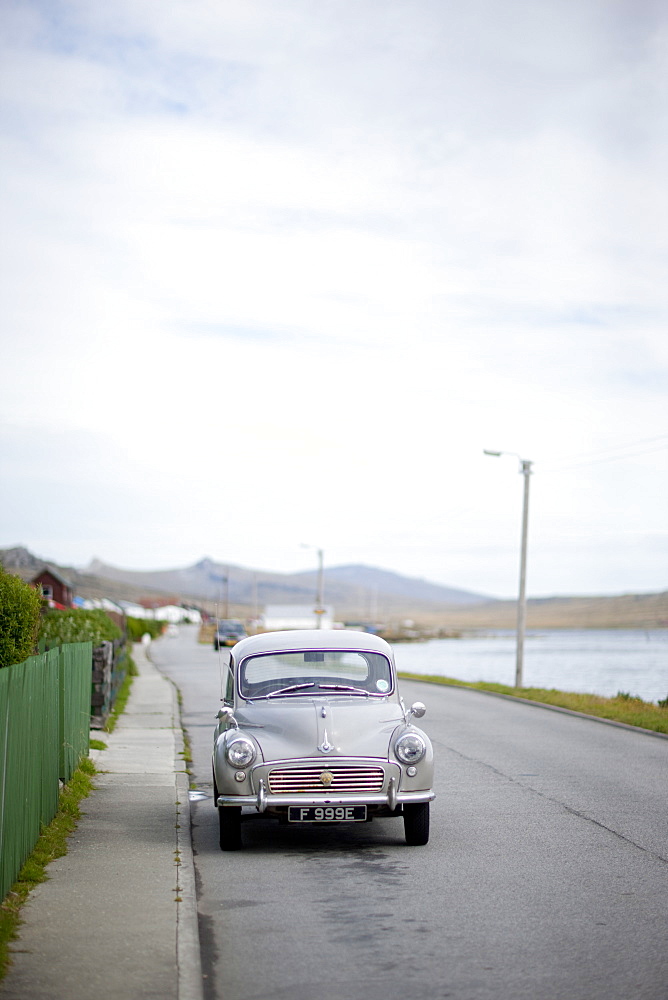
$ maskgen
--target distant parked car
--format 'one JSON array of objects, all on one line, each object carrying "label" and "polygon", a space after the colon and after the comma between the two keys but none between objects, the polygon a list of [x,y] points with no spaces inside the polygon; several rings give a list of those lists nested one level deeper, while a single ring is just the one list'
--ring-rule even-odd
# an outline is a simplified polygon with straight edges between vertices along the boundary
[{"label": "distant parked car", "polygon": [[235,620],[222,620],[217,623],[216,630],[213,641],[213,647],[217,650],[222,646],[233,646],[240,640],[246,637],[246,632],[242,623]]},{"label": "distant parked car", "polygon": [[430,802],[433,798],[433,750],[428,736],[411,722],[425,714],[425,706],[418,701],[407,711],[398,691],[392,648],[383,639],[367,633],[341,630],[296,630],[262,634],[242,639],[231,652],[225,694],[214,735],[213,767],[215,804],[219,813],[221,850],[234,850],[242,847],[242,809],[246,806],[290,824],[335,824],[370,821],[375,817],[402,817],[406,842],[414,847],[428,843]]}]

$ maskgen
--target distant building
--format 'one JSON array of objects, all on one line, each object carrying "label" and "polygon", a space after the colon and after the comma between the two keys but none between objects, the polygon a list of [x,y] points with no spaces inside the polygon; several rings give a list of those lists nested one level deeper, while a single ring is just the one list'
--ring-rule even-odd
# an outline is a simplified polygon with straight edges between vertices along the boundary
[{"label": "distant building", "polygon": [[49,602],[51,606],[63,609],[68,609],[72,607],[74,594],[71,585],[56,572],[45,566],[30,582],[36,588],[41,588],[42,595]]},{"label": "distant building", "polygon": [[165,621],[174,624],[184,623],[201,624],[201,613],[195,609],[189,609],[179,606],[169,605],[153,609],[152,617],[156,620]]},{"label": "distant building", "polygon": [[334,606],[324,606],[324,613],[319,616],[315,614],[314,604],[308,605],[266,605],[263,617],[263,628],[268,631],[294,629],[312,629],[318,627],[318,616],[321,620],[320,628],[332,628],[334,623]]},{"label": "distant building", "polygon": [[114,602],[107,598],[93,598],[89,599],[76,599],[75,604],[85,610],[102,610],[113,615],[124,616],[126,613],[125,609],[120,602]]}]

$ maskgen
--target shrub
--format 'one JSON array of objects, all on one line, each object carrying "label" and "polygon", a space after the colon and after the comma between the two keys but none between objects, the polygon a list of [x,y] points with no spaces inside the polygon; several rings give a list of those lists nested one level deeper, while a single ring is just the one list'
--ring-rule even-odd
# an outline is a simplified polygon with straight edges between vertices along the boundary
[{"label": "shrub", "polygon": [[88,610],[72,609],[70,610],[51,610],[44,615],[39,634],[40,641],[44,641],[47,647],[61,644],[91,641],[95,647],[104,641],[122,638],[122,631],[102,609]]},{"label": "shrub", "polygon": [[139,642],[144,634],[148,633],[152,639],[159,637],[162,633],[165,623],[151,619],[144,619],[129,617],[126,619],[128,636],[132,642]]},{"label": "shrub", "polygon": [[34,653],[42,602],[40,594],[37,590],[0,567],[0,668],[7,667],[22,662]]}]

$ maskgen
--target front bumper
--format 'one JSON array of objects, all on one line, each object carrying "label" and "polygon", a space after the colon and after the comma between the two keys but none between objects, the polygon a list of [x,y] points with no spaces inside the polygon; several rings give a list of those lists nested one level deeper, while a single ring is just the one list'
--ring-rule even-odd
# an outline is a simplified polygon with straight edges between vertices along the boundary
[{"label": "front bumper", "polygon": [[282,806],[311,806],[362,805],[386,807],[392,811],[402,804],[431,802],[436,796],[432,790],[409,791],[396,789],[396,779],[392,777],[389,781],[387,791],[378,793],[332,795],[290,794],[272,794],[266,791],[264,780],[260,780],[257,795],[219,795],[216,801],[216,806],[225,807],[254,806],[259,813]]}]

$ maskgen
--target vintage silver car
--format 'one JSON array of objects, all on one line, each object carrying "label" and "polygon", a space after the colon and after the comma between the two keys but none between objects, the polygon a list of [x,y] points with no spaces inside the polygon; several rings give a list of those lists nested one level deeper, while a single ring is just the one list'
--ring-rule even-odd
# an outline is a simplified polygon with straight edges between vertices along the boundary
[{"label": "vintage silver car", "polygon": [[406,843],[415,846],[427,844],[429,833],[429,804],[433,797],[433,752],[429,737],[411,722],[426,712],[420,701],[407,710],[399,694],[392,648],[383,639],[363,632],[325,629],[273,632],[244,638],[232,649],[214,739],[213,764],[214,800],[219,812],[221,850],[236,850],[242,846],[242,812],[256,811],[290,824],[334,824],[371,821],[374,817],[403,817]]}]

